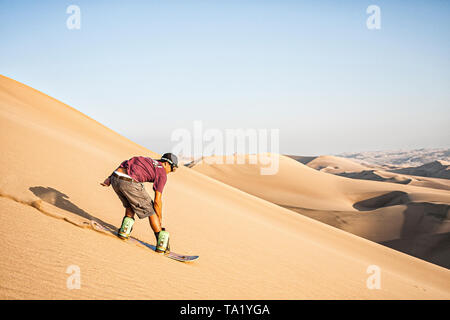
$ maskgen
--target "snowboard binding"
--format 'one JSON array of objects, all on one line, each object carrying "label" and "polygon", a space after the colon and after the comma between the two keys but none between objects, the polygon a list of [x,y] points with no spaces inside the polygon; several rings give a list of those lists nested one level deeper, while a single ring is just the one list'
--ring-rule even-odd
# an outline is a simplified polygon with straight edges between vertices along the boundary
[{"label": "snowboard binding", "polygon": [[128,240],[128,239],[130,236],[135,220],[132,218],[125,216],[123,219],[121,227],[118,232],[118,237],[122,239],[123,240]]},{"label": "snowboard binding", "polygon": [[165,230],[165,228],[162,228],[161,232],[155,233],[157,240],[156,252],[159,253],[164,254],[168,254],[170,251],[169,239],[170,235],[168,231]]}]

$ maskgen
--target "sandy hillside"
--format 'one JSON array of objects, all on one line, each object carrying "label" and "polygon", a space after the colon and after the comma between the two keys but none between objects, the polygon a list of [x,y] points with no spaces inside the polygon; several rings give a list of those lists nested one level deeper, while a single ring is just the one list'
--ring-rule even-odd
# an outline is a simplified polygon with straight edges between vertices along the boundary
[{"label": "sandy hillside", "polygon": [[391,170],[383,166],[372,164],[364,164],[345,158],[333,156],[325,156],[311,157],[311,160],[304,162],[302,157],[288,156],[314,169],[324,172],[338,175],[350,178],[376,181],[380,181],[432,188],[446,190],[450,190],[450,179],[447,178],[450,166],[444,161],[438,161],[417,167],[411,167]]},{"label": "sandy hillside", "polygon": [[356,172],[370,169],[369,165],[364,165],[348,159],[334,156],[319,156],[304,164],[312,168],[317,170],[322,171],[329,173]]},{"label": "sandy hillside", "polygon": [[441,160],[437,160],[417,167],[412,167],[404,168],[396,170],[392,170],[392,172],[400,173],[418,176],[428,177],[432,177],[444,179],[450,179],[450,162]]},{"label": "sandy hillside", "polygon": [[[370,240],[386,244],[393,248],[448,268],[450,267],[450,218],[449,214],[450,192],[446,190],[420,187],[395,183],[350,179],[316,170],[288,157],[279,156],[279,171],[274,175],[260,175],[260,165],[252,165],[248,158],[245,164],[229,163],[219,157],[207,158],[192,168],[197,171],[256,196],[320,221]],[[345,161],[334,162],[333,167],[339,169],[339,165],[344,165],[344,169],[358,169],[356,165],[352,165]],[[321,161],[325,167],[332,167],[325,164],[326,158]]]},{"label": "sandy hillside", "polygon": [[[0,299],[44,298],[59,299],[288,299],[368,299],[450,299],[450,271],[329,226],[280,207],[187,168],[182,168],[169,177],[163,197],[164,224],[172,234],[171,247],[176,252],[200,255],[200,260],[190,265],[168,259],[151,252],[83,227],[83,222],[92,219],[118,227],[124,211],[113,191],[98,185],[121,161],[135,155],[157,156],[152,152],[130,141],[66,105],[16,81],[0,76],[0,121],[2,145],[0,192],[1,225]],[[381,269],[381,290],[367,289],[368,269],[373,264]],[[69,276],[66,272],[71,265],[79,266],[81,274],[81,289],[68,289],[66,283]],[[153,235],[146,220],[136,222],[133,234],[143,240],[153,243]],[[338,186],[332,184],[323,189],[323,195],[336,195],[320,207],[327,208],[342,196]],[[351,202],[368,198],[358,195],[353,200],[344,197],[338,203],[339,208],[351,208]],[[371,186],[358,191],[376,194]],[[318,207],[323,201],[318,198],[313,201]],[[285,200],[290,200],[289,189],[287,193]]]}]

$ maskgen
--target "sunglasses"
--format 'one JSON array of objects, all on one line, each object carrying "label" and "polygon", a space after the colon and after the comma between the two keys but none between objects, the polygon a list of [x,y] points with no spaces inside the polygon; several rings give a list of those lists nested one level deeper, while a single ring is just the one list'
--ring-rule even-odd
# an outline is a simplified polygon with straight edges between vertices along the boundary
[{"label": "sunglasses", "polygon": [[171,170],[172,172],[174,171],[174,167],[177,168],[179,167],[176,165],[174,165],[174,164],[171,160],[166,158],[163,158],[161,159],[167,161],[170,165],[171,166]]}]

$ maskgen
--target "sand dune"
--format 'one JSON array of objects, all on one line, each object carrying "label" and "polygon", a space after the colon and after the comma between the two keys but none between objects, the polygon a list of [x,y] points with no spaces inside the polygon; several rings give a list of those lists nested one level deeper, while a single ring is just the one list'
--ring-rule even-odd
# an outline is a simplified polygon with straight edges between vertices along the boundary
[{"label": "sand dune", "polygon": [[[175,252],[200,255],[200,260],[189,266],[157,255],[147,250],[98,233],[86,227],[85,222],[92,219],[117,227],[121,222],[123,211],[119,200],[111,189],[101,187],[99,183],[123,160],[135,155],[159,156],[132,142],[68,106],[29,87],[8,78],[0,76],[0,119],[2,146],[0,192],[1,223],[0,298],[5,299],[303,299],[406,299],[450,299],[450,271],[308,218],[242,191],[188,168],[181,168],[169,178],[163,197],[164,223],[172,235],[171,246]],[[299,188],[305,191],[305,205],[325,209],[336,208],[353,210],[352,204],[397,188],[377,187],[377,182],[363,181],[358,188],[348,187],[355,195],[344,193],[341,188],[352,180],[325,174],[305,166],[300,169],[306,176],[290,177],[281,200],[288,204],[298,204],[295,194],[299,191],[298,182],[304,179],[323,188],[319,193],[306,186]],[[378,265],[381,271],[381,290],[369,290],[366,285],[369,265]],[[81,288],[69,290],[66,285],[69,276],[66,272],[70,265],[79,266],[81,274]],[[153,242],[153,235],[146,220],[139,220],[132,233],[144,241]],[[427,191],[422,194],[409,194],[412,198],[429,197]],[[445,194],[435,195],[435,201],[444,201]],[[299,164],[291,159],[282,162]],[[254,169],[247,167],[249,175]]]},{"label": "sand dune", "polygon": [[406,184],[430,188],[446,190],[450,190],[450,180],[446,179],[432,178],[420,177],[409,175],[395,173],[379,170],[365,170],[360,172],[354,172],[336,173],[339,175],[345,177],[356,179],[361,179],[368,180],[389,182],[393,183]]},{"label": "sand dune", "polygon": [[291,158],[304,164],[307,164],[317,158],[319,157],[315,156],[304,156],[290,155],[286,155],[286,156]]},{"label": "sand dune", "polygon": [[[207,164],[208,160],[195,165],[193,169],[251,194],[312,218],[373,241],[393,244],[391,247],[443,266],[450,267],[450,255],[444,256],[450,248],[433,240],[438,233],[448,239],[450,232],[449,207],[450,201],[450,191],[384,182],[350,179],[315,170],[288,157],[280,156],[279,171],[276,175],[264,176],[259,174],[258,165],[247,165],[229,164]],[[340,161],[335,170],[359,169],[347,161]],[[410,246],[395,246],[393,241],[409,239]],[[419,250],[415,247],[416,239],[420,239]],[[333,157],[328,157],[321,161],[322,165]]]},{"label": "sand dune", "polygon": [[[407,168],[391,170],[388,168],[391,166],[384,166],[364,163],[364,164],[347,159],[334,156],[318,156],[303,164],[320,171],[354,179],[358,179],[396,183],[446,190],[450,190],[450,180],[445,178],[450,166],[445,166],[446,161],[438,161],[416,168]],[[298,161],[298,157],[288,156]]]},{"label": "sand dune", "polygon": [[345,158],[341,158],[333,156],[320,156],[315,158],[311,161],[305,164],[312,168],[317,170],[322,171],[329,173],[357,172],[370,169],[371,167],[366,164],[364,165]]},{"label": "sand dune", "polygon": [[392,172],[411,175],[417,176],[432,177],[444,179],[450,179],[450,162],[440,160],[436,161],[422,165],[423,166],[405,168],[396,170],[392,170]]}]

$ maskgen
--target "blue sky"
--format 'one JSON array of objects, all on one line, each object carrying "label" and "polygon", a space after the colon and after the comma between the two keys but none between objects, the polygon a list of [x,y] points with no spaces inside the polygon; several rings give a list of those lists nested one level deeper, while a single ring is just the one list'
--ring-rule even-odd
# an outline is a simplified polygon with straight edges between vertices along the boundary
[{"label": "blue sky", "polygon": [[[375,150],[407,149],[427,147],[450,147],[450,1],[337,1],[235,0],[61,1],[0,1],[0,73],[38,89],[70,105],[116,131],[154,151],[162,153],[172,148],[171,133],[178,128],[193,129],[193,120],[202,120],[204,128],[231,129],[243,128],[264,129],[280,129],[280,153],[312,155]],[[66,27],[67,7],[73,4],[81,9],[81,30],[71,30]],[[378,5],[381,11],[381,30],[369,30],[366,26],[368,5]]]}]

